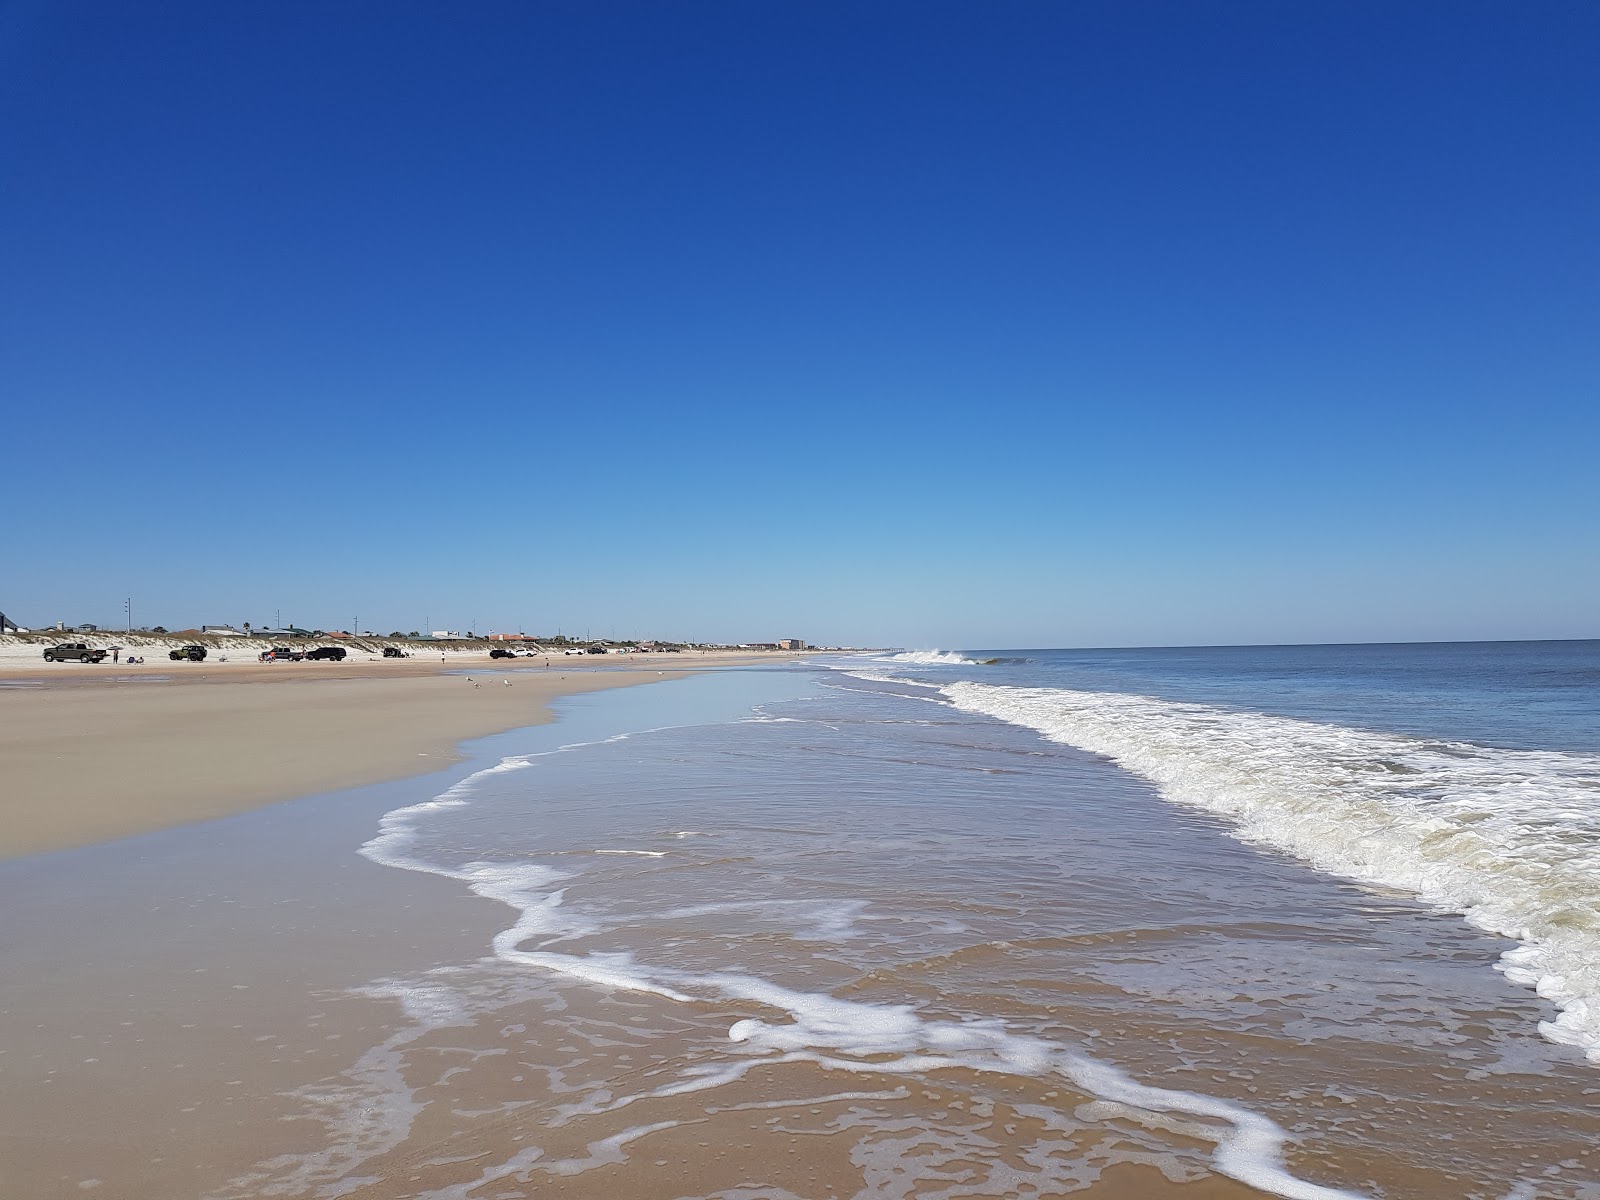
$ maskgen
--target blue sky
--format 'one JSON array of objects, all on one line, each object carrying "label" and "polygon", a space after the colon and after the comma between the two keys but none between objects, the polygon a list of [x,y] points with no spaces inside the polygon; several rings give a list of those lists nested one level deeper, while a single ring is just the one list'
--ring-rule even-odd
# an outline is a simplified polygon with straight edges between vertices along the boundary
[{"label": "blue sky", "polygon": [[1599,9],[1592,4],[972,3],[121,5],[14,0],[0,7],[0,211],[1,609],[25,621],[116,622],[129,595],[138,619],[170,625],[283,618],[318,627],[583,629],[625,635],[968,647],[1600,636],[1600,338]]}]

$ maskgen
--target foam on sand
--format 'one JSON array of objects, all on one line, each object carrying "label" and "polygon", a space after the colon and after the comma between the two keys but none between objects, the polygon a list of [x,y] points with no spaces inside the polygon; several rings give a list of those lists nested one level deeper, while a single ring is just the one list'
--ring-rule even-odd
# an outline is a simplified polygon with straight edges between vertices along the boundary
[{"label": "foam on sand", "polygon": [[[440,809],[468,804],[478,782],[492,774],[526,768],[536,756],[521,756],[475,773],[431,801],[392,812],[362,852],[374,861],[462,880],[478,895],[500,901],[517,912],[516,920],[493,939],[493,957],[505,966],[562,976],[611,990],[646,994],[697,1008],[711,1002],[751,1005],[763,1013],[737,1020],[728,1028],[728,1060],[684,1067],[675,1079],[649,1092],[608,1100],[604,1112],[651,1097],[706,1091],[737,1080],[754,1068],[804,1062],[827,1070],[861,1074],[904,1075],[957,1069],[1022,1077],[1062,1077],[1117,1117],[1169,1131],[1181,1125],[1181,1133],[1211,1145],[1214,1170],[1242,1183],[1291,1200],[1350,1200],[1354,1193],[1301,1180],[1289,1171],[1283,1158],[1289,1135],[1268,1117],[1225,1099],[1141,1084],[1120,1070],[1070,1047],[1009,1031],[1001,1021],[989,1018],[933,1019],[908,1004],[874,1003],[786,987],[774,981],[735,971],[690,971],[642,962],[630,951],[567,954],[552,948],[573,938],[605,932],[595,918],[564,908],[563,872],[531,862],[471,862],[452,867],[427,862],[412,852],[417,822]],[[800,906],[819,936],[846,937],[863,904],[854,902],[842,907]],[[539,1169],[536,1157],[490,1169],[486,1179]],[[712,904],[693,909],[693,915],[715,915],[723,906]],[[389,1106],[402,1122],[411,1109],[403,1103]]]}]

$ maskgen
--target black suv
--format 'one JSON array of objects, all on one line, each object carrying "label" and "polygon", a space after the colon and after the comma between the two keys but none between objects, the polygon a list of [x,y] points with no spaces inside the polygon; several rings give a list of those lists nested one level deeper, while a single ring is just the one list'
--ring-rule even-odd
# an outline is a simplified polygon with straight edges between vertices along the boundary
[{"label": "black suv", "polygon": [[305,653],[305,660],[310,661],[324,660],[341,661],[345,659],[347,652],[344,647],[330,646],[322,646]]},{"label": "black suv", "polygon": [[385,646],[382,651],[382,657],[387,658],[402,658],[407,657],[407,654],[399,648],[394,646]]},{"label": "black suv", "polygon": [[192,644],[169,651],[169,658],[174,661],[184,661],[199,662],[204,660],[207,656],[207,647],[200,645]]}]

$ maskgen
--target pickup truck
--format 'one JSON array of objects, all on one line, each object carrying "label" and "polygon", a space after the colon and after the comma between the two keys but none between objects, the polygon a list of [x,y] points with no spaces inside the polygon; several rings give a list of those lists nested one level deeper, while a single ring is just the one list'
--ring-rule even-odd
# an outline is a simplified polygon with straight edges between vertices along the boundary
[{"label": "pickup truck", "polygon": [[288,661],[301,661],[304,657],[304,653],[287,647],[274,647],[269,650],[262,652],[259,656],[259,662]]},{"label": "pickup truck", "polygon": [[81,642],[71,644],[63,644],[47,649],[43,653],[44,660],[48,662],[65,661],[75,661],[93,663],[100,663],[108,655],[106,650],[92,648]]}]

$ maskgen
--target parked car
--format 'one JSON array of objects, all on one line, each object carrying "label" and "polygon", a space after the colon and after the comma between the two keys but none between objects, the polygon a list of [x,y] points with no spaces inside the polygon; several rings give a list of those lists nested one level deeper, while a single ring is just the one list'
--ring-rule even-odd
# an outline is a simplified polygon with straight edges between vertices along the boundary
[{"label": "parked car", "polygon": [[516,652],[512,650],[500,647],[495,647],[489,651],[490,658],[512,658],[516,657]]},{"label": "parked car", "polygon": [[195,644],[191,644],[169,651],[169,659],[176,661],[183,661],[200,662],[206,658],[208,652],[206,646]]},{"label": "parked car", "polygon": [[408,657],[407,653],[396,646],[385,646],[382,651],[382,656],[386,658],[403,658]]},{"label": "parked car", "polygon": [[45,650],[42,655],[46,662],[67,661],[75,661],[93,663],[99,663],[108,655],[106,650],[92,648],[82,643],[72,643],[59,645]]},{"label": "parked car", "polygon": [[347,654],[346,648],[335,646],[322,646],[307,652],[304,657],[308,661],[328,660],[335,661],[343,661]]},{"label": "parked car", "polygon": [[259,661],[263,662],[286,661],[300,661],[305,657],[303,652],[287,647],[274,647],[260,654]]},{"label": "parked car", "polygon": [[588,646],[586,653],[593,655],[602,655],[608,653],[607,647],[599,643]]}]

